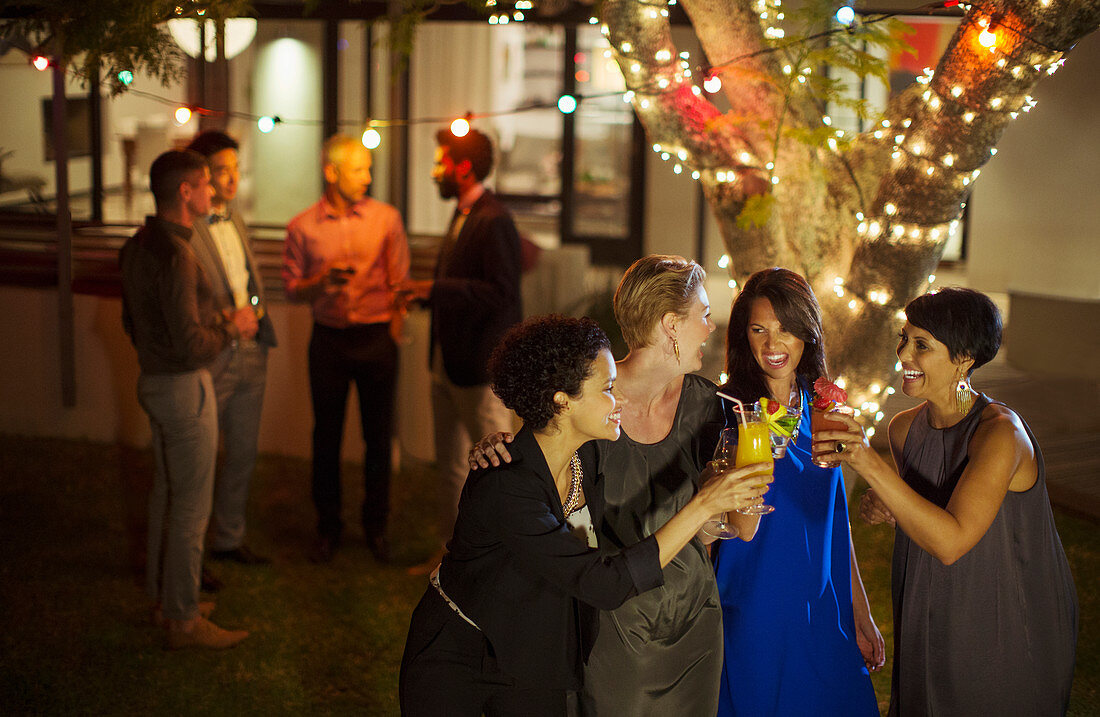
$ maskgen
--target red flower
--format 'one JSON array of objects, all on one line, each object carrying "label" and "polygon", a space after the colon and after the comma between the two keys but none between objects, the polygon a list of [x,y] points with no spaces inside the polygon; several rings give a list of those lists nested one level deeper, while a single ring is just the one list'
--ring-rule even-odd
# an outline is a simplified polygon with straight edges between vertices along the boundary
[{"label": "red flower", "polygon": [[844,404],[848,397],[846,391],[824,377],[820,377],[815,381],[813,386],[815,394],[813,401],[814,407],[824,411],[832,409],[835,404]]}]

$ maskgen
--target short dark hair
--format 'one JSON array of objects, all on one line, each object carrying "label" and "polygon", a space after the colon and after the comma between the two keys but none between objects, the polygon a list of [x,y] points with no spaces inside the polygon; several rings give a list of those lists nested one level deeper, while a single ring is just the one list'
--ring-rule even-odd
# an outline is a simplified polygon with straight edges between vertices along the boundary
[{"label": "short dark hair", "polygon": [[968,375],[995,357],[1001,345],[1003,329],[1000,311],[990,298],[981,292],[961,287],[948,287],[916,297],[905,306],[906,320],[911,324],[927,331],[948,348],[950,359],[955,360],[960,357],[971,358],[974,362]]},{"label": "short dark hair", "polygon": [[436,134],[437,145],[448,149],[450,157],[456,164],[464,160],[469,160],[475,176],[479,181],[484,180],[492,171],[494,164],[494,152],[492,143],[486,135],[474,129],[470,129],[468,133],[461,137],[456,136],[447,128],[440,128]]},{"label": "short dark hair", "polygon": [[194,137],[188,145],[187,149],[196,152],[205,157],[209,158],[219,152],[228,149],[239,150],[239,143],[227,134],[219,130],[206,130]]},{"label": "short dark hair", "polygon": [[192,172],[205,170],[207,166],[206,158],[196,152],[189,150],[170,150],[159,155],[152,164],[150,170],[150,187],[158,209],[175,206],[178,202],[180,186]]},{"label": "short dark hair", "polygon": [[[754,402],[769,395],[763,370],[758,364],[749,344],[747,331],[753,302],[759,298],[767,298],[783,328],[804,342],[803,354],[796,368],[796,376],[805,384],[827,375],[821,312],[819,304],[808,282],[800,275],[786,268],[774,267],[756,272],[747,280],[732,306],[727,333],[726,387],[731,394],[745,402]],[[786,402],[786,396],[776,398]]]},{"label": "short dark hair", "polygon": [[579,397],[583,383],[592,373],[592,365],[601,350],[610,350],[609,340],[597,323],[589,318],[574,318],[557,315],[545,315],[529,318],[507,332],[490,357],[488,368],[493,392],[533,430],[543,429],[562,408],[554,401],[554,394],[560,390],[572,397]]}]

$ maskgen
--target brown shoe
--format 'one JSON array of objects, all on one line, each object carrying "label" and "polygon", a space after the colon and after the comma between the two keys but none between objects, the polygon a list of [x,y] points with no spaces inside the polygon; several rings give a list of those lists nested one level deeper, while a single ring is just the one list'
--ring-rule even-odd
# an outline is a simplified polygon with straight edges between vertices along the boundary
[{"label": "brown shoe", "polygon": [[173,650],[191,648],[199,648],[217,650],[227,649],[235,646],[249,635],[248,631],[240,630],[232,631],[223,629],[203,617],[198,617],[191,621],[179,621],[169,620],[167,627],[167,648]]},{"label": "brown shoe", "polygon": [[[158,628],[162,628],[166,627],[166,621],[163,614],[162,606],[158,603],[151,608],[151,618],[154,626]],[[215,608],[215,603],[211,601],[199,601],[198,606],[199,616],[203,618],[209,618]]]}]

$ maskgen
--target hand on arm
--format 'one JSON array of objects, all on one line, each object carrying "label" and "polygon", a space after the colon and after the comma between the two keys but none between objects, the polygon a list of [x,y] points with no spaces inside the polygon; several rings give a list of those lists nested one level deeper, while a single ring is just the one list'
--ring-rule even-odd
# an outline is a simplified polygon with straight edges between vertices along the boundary
[{"label": "hand on arm", "polygon": [[970,442],[968,463],[944,510],[921,496],[902,480],[895,469],[887,464],[869,445],[856,420],[844,416],[840,418],[848,425],[848,431],[825,431],[815,434],[816,443],[842,441],[846,447],[840,458],[849,464],[867,480],[877,497],[895,518],[896,524],[917,544],[946,565],[952,564],[971,549],[987,531],[1005,498],[1009,485],[1025,454],[1026,438],[1013,414],[990,406]]},{"label": "hand on arm", "polygon": [[859,506],[859,514],[862,520],[870,525],[874,525],[882,523],[887,523],[892,526],[896,526],[896,521],[893,515],[875,493],[873,489],[869,489],[862,495]]}]

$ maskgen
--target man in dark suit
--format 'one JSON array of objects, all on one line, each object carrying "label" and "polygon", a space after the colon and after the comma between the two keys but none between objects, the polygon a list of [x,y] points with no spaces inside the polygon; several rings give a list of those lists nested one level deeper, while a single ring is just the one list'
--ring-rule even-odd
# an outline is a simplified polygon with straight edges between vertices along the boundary
[{"label": "man in dark suit", "polygon": [[210,366],[216,394],[219,428],[224,438],[224,458],[215,482],[212,514],[214,529],[209,555],[215,559],[228,560],[247,565],[265,564],[270,561],[252,551],[245,543],[246,511],[250,482],[254,471],[266,378],[267,351],[276,344],[274,326],[267,312],[262,282],[243,219],[231,204],[237,195],[240,178],[237,142],[221,131],[209,130],[198,135],[187,147],[205,157],[209,166],[214,194],[209,215],[198,217],[193,224],[192,244],[197,258],[210,282],[217,307],[226,316],[242,316],[254,329],[229,343]]},{"label": "man in dark suit", "polygon": [[[436,456],[440,477],[440,489],[446,492],[440,528],[441,541],[449,540],[456,516],[458,500],[468,470],[466,459],[472,441],[492,432],[513,430],[513,415],[490,390],[486,368],[489,355],[507,329],[521,320],[521,241],[511,215],[483,182],[494,166],[493,146],[487,136],[473,129],[460,138],[447,129],[438,130],[433,178],[443,199],[457,198],[457,208],[441,245],[434,280],[409,282],[406,288],[411,297],[427,301],[432,310],[430,359]],[[410,572],[427,572],[439,561],[436,555]]]}]

